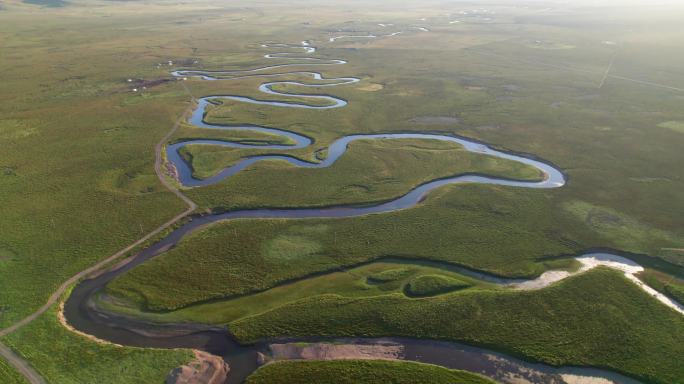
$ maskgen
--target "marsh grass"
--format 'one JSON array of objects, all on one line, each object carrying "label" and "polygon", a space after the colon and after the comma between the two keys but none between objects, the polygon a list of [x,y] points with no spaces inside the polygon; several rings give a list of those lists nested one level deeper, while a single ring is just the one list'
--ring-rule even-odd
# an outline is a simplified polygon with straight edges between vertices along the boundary
[{"label": "marsh grass", "polygon": [[261,368],[247,378],[246,384],[273,384],[281,382],[283,377],[288,377],[288,383],[296,384],[312,383],[327,384],[338,383],[342,384],[353,383],[383,384],[387,383],[404,384],[423,382],[428,382],[436,384],[488,384],[493,382],[481,376],[467,372],[457,370],[453,370],[431,365],[411,362],[385,361],[353,360],[349,361],[287,361],[271,363]]},{"label": "marsh grass", "polygon": [[405,287],[405,291],[408,296],[421,297],[433,296],[466,288],[470,286],[470,284],[454,278],[441,275],[422,275],[410,280]]},{"label": "marsh grass", "polygon": [[270,337],[345,336],[356,337],[405,336],[458,341],[489,347],[554,365],[588,365],[611,369],[654,383],[673,383],[684,377],[684,369],[678,361],[664,356],[681,356],[684,352],[684,320],[678,313],[656,301],[614,270],[598,269],[575,277],[539,291],[513,292],[470,290],[417,300],[398,294],[361,298],[349,298],[334,294],[322,295],[300,300],[255,316],[247,317],[230,323],[230,330],[241,342],[251,342]]},{"label": "marsh grass", "polygon": [[[535,168],[515,162],[468,152],[459,145],[431,140],[364,140],[351,143],[347,152],[331,167],[320,169],[306,169],[293,166],[282,161],[264,161],[248,168],[219,184],[190,190],[188,194],[202,205],[212,208],[229,210],[260,207],[302,207],[359,204],[369,204],[400,197],[419,185],[438,178],[444,178],[466,173],[476,173],[522,180],[540,180],[542,176]],[[187,150],[191,158],[195,173],[201,176],[213,175],[225,167],[234,163],[237,155],[256,151],[210,148],[203,146],[189,146]],[[311,157],[302,157],[306,161],[312,161]],[[262,152],[268,154],[273,153],[267,150]]]},{"label": "marsh grass", "polygon": [[10,346],[21,356],[30,361],[32,366],[50,383],[131,383],[136,382],[143,383],[160,382],[173,368],[187,363],[194,358],[192,352],[185,349],[170,350],[156,349],[145,349],[96,343],[80,335],[75,334],[63,327],[58,321],[55,306],[32,323],[3,339],[3,342]]},{"label": "marsh grass", "polygon": [[[449,10],[428,1],[403,4],[392,9],[367,2],[351,10],[300,2],[244,8],[199,1],[184,4],[123,2],[90,4],[74,0],[64,7],[46,9],[13,1],[3,3],[0,13],[0,81],[0,148],[0,235],[0,325],[7,326],[37,309],[63,280],[126,245],[182,210],[184,206],[155,180],[153,147],[187,106],[191,97],[174,81],[134,94],[126,78],[163,79],[173,67],[158,63],[199,61],[203,67],[244,69],[264,65],[263,53],[254,44],[268,39],[291,42],[314,39],[321,57],[348,59],[349,65],[320,67],[326,77],[353,75],[383,87],[370,93],[353,86],[324,89],[351,102],[345,109],[325,111],[298,111],[225,103],[209,113],[212,122],[258,124],[289,129],[316,139],[315,145],[292,155],[322,154],[333,139],[353,133],[424,131],[470,136],[504,149],[540,156],[567,171],[569,184],[554,192],[471,186],[435,191],[421,209],[349,220],[227,223],[198,233],[150,264],[115,283],[122,292],[138,289],[159,309],[268,288],[281,281],[387,256],[440,260],[510,276],[534,276],[551,267],[571,267],[561,256],[594,246],[621,248],[659,258],[682,264],[683,254],[663,248],[682,248],[684,195],[681,173],[683,136],[671,122],[684,122],[681,93],[612,77],[599,89],[598,85],[616,48],[600,41],[620,37],[620,51],[611,74],[683,88],[681,9],[627,7],[548,14],[494,4],[498,15],[492,23],[473,17],[452,26],[440,17]],[[557,310],[563,316],[544,322],[534,317],[500,319],[523,330],[514,336],[497,329],[486,342],[548,361],[604,365],[656,381],[681,382],[681,368],[665,366],[683,352],[668,348],[681,337],[681,325],[661,312],[639,296],[619,296],[619,306],[601,303],[609,299],[589,286],[559,296],[572,310]],[[120,359],[84,340],[74,342],[47,315],[11,337],[11,346],[56,382],[135,381],[127,372],[141,371],[147,382],[161,379],[161,365],[170,364],[175,352],[137,351]],[[403,27],[413,24],[417,13],[436,18],[430,33],[414,32],[378,40],[325,42],[332,31],[361,29],[377,33],[379,18]],[[195,96],[223,94],[259,95],[254,86],[259,80],[203,82],[193,79],[186,81]],[[292,182],[294,193],[257,202],[241,196],[240,206],[324,200],[301,193],[324,185],[321,173]],[[235,208],[224,197],[240,186],[227,183],[190,192],[204,208]],[[307,262],[288,262],[266,257],[267,243],[303,238],[317,246],[285,250]],[[583,209],[564,210],[568,205],[599,210],[627,220],[624,228],[588,225]],[[416,124],[410,121],[419,116],[456,115],[461,121],[453,126]],[[417,182],[417,166],[396,157],[398,167],[411,172],[388,197]],[[360,190],[352,198],[341,196],[337,201],[378,201],[381,195]],[[222,153],[204,164],[211,171],[236,159]],[[407,327],[383,328],[383,333],[439,335]],[[95,378],[76,363],[90,361],[108,376]],[[522,314],[537,310],[533,294],[516,308]],[[597,325],[596,306],[603,308],[610,329]],[[592,291],[592,310],[574,305]],[[573,49],[539,49],[528,44],[544,36],[545,46]],[[282,173],[283,166],[258,171],[263,177]],[[11,382],[17,375],[5,369],[0,381]],[[402,315],[394,324],[411,320],[411,306]],[[185,132],[188,138],[227,134]],[[285,327],[262,332],[279,336],[290,331]],[[645,340],[662,344],[659,356]],[[432,301],[412,299],[412,306]],[[622,345],[607,352],[600,346]],[[554,313],[535,313],[543,320]],[[656,20],[644,27],[644,18]]]},{"label": "marsh grass", "polygon": [[[568,228],[562,216],[551,216],[547,207],[542,205],[549,192],[520,189],[492,188],[485,186],[463,185],[445,188],[433,194],[418,207],[379,215],[370,215],[357,218],[293,220],[242,219],[219,223],[191,234],[163,256],[153,259],[121,276],[108,285],[107,291],[116,295],[130,298],[152,310],[170,310],[213,298],[220,298],[263,290],[290,279],[351,266],[388,256],[409,259],[437,260],[509,277],[533,277],[550,268],[570,268],[573,264],[572,258],[549,260],[535,256],[577,253],[581,238],[569,238],[561,228]],[[505,223],[497,219],[505,216]],[[436,241],[425,242],[428,238]]]}]

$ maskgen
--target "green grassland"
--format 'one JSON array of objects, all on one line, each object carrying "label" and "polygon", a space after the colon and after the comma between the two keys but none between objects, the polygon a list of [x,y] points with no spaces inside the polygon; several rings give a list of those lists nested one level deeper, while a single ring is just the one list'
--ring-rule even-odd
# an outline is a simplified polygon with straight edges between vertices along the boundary
[{"label": "green grassland", "polygon": [[[58,9],[43,10],[9,1],[0,11],[0,42],[3,90],[0,94],[0,144],[3,148],[0,164],[0,234],[0,326],[8,326],[43,305],[52,291],[67,278],[127,245],[183,210],[184,206],[177,198],[163,189],[154,173],[154,146],[189,105],[190,96],[174,81],[134,93],[125,79],[154,79],[168,76],[168,68],[157,68],[155,64],[169,60],[182,60],[195,55],[215,56],[216,45],[200,38],[200,43],[186,37],[196,28],[186,24],[187,20],[198,22],[207,14],[202,5],[189,5],[183,9],[161,4],[144,6],[133,3],[74,4]],[[84,339],[76,339],[55,322],[52,310],[6,341],[52,383],[103,382],[161,381],[169,368],[190,358],[186,352],[117,349],[113,352]],[[225,51],[236,51],[252,32],[234,31],[236,38],[220,46]],[[210,23],[231,30],[237,9]],[[0,382],[15,382],[18,374],[3,364]],[[209,25],[201,36],[210,37],[215,33]],[[84,359],[99,368],[95,369],[80,364]]]},{"label": "green grassland", "polygon": [[[552,258],[547,256],[575,254],[584,248],[583,244],[595,244],[605,240],[597,232],[586,230],[583,222],[566,215],[564,211],[553,212],[549,204],[551,192],[469,185],[449,187],[437,192],[416,208],[390,213],[357,218],[301,220],[237,220],[219,223],[191,234],[169,252],[138,267],[110,283],[106,289],[109,294],[131,300],[149,310],[166,311],[180,308],[197,302],[234,296],[267,289],[285,281],[387,257],[442,261],[509,277],[533,277],[550,268],[570,268],[573,264],[570,258]],[[682,275],[681,268],[661,262],[653,264],[659,269],[677,275]],[[636,261],[646,264],[653,261],[646,256]],[[437,239],[428,243],[423,238]]]},{"label": "green grassland", "polygon": [[423,275],[413,279],[406,285],[406,294],[412,296],[417,297],[432,296],[457,290],[466,288],[471,285],[455,278],[439,275]]},{"label": "green grassland", "polygon": [[381,361],[355,361],[290,361],[271,363],[259,369],[247,379],[246,384],[272,384],[288,382],[293,384],[304,383],[357,383],[361,382],[371,384],[412,384],[428,382],[438,384],[442,383],[447,384],[483,384],[492,383],[492,381],[471,373],[424,364],[409,362]]},{"label": "green grassland", "polygon": [[[212,109],[207,121],[223,124],[256,124],[292,130],[315,139],[314,146],[290,153],[306,159],[341,136],[356,133],[422,131],[469,136],[509,150],[537,155],[565,169],[569,185],[553,192],[464,185],[437,191],[417,209],[356,219],[297,221],[243,221],[221,224],[194,234],[166,255],[140,267],[113,283],[109,292],[160,310],[267,289],[288,280],[388,256],[445,261],[510,276],[534,276],[549,268],[573,266],[552,258],[595,246],[621,248],[684,266],[682,211],[684,207],[681,146],[682,92],[630,80],[684,87],[681,10],[646,7],[600,8],[575,6],[550,13],[497,4],[494,23],[473,17],[451,26],[443,13],[460,11],[461,6],[428,1],[399,3],[392,8],[356,1],[311,6],[310,2],[275,1],[247,8],[237,3],[112,2],[73,0],[50,9],[10,0],[0,3],[0,77],[4,92],[0,92],[0,276],[0,326],[9,326],[42,305],[53,290],[68,277],[130,243],[185,209],[179,200],[162,188],[153,170],[155,144],[190,105],[191,97],[176,80],[134,93],[128,79],[168,77],[168,59],[183,67],[246,69],[287,60],[265,60],[256,43],[268,40],[294,42],[311,38],[319,48],[317,56],[350,60],[346,66],[315,67],[327,77],[359,76],[362,83],[331,88],[306,89],[306,93],[330,93],[350,101],[346,108],[322,111],[297,111],[227,102]],[[474,289],[418,300],[402,295],[346,298],[362,317],[365,304],[398,306],[404,318],[369,328],[368,334],[391,333],[470,340],[550,362],[605,366],[659,382],[680,382],[684,374],[652,349],[657,342],[674,357],[682,356],[681,323],[614,276],[594,273],[551,289],[513,297]],[[62,330],[51,311],[3,340],[54,383],[159,381],[170,367],[189,359],[188,352],[127,349],[102,346]],[[335,170],[293,170],[278,164],[254,167],[266,180],[227,181],[214,186],[186,191],[203,208],[229,209],[265,205],[330,204],[339,188],[324,195],[286,193],[278,197],[267,183],[289,173],[292,190],[323,192],[322,185],[339,187],[360,174],[334,175]],[[338,198],[338,202],[378,201],[396,195],[425,177],[484,165],[460,161],[447,170],[433,148],[406,148],[395,143],[357,143],[360,155],[382,150],[386,156],[363,166],[393,166],[393,177],[403,177],[403,184]],[[413,307],[468,297],[486,295],[486,303],[510,300],[497,316],[509,329],[481,326],[487,341],[442,331],[431,322],[422,331],[409,328]],[[399,38],[327,42],[330,32],[360,30],[379,33],[377,22],[393,22],[402,28],[414,24],[418,13],[427,16],[431,33],[408,32]],[[184,82],[195,97],[223,94],[270,98],[256,91],[257,78],[209,82],[193,79]],[[187,151],[200,173],[207,174],[259,150],[230,152],[204,146]],[[244,339],[297,332],[278,324],[270,312],[234,325]],[[202,130],[182,126],[172,140],[207,137],[267,142],[280,139],[264,135]],[[334,307],[321,319],[304,310],[296,322],[289,303],[280,309],[304,329],[335,318]],[[599,324],[583,292],[592,292],[592,304],[607,309],[607,324]],[[541,310],[531,305],[536,299],[555,311],[524,318],[514,316]],[[631,295],[596,290],[596,280],[604,280]],[[16,381],[17,374],[4,364],[0,369],[0,382]],[[415,117],[458,116],[458,123],[445,124]],[[434,166],[420,174],[411,153]],[[615,63],[605,85],[598,87],[613,54]],[[258,192],[261,199],[226,200],[236,196]],[[335,336],[348,332],[328,325],[321,329]],[[318,300],[306,298],[298,304],[315,309]],[[341,161],[361,163],[351,150]],[[328,293],[322,306],[342,300]],[[625,347],[605,350],[612,341]],[[541,343],[540,334],[558,343]],[[543,49],[533,42],[543,36]]]},{"label": "green grassland", "polygon": [[[0,184],[3,213],[0,223],[1,238],[0,243],[0,286],[2,290],[0,324],[8,325],[42,304],[53,289],[68,277],[121,248],[170,218],[184,206],[161,188],[152,168],[154,141],[173,124],[173,115],[183,108],[182,94],[174,95],[172,90],[165,90],[171,97],[138,104],[133,107],[120,107],[118,103],[130,96],[112,89],[111,94],[92,99],[54,98],[51,105],[36,100],[11,112],[14,117],[30,116],[33,133],[6,141],[12,148],[2,157],[3,166],[7,167]],[[112,141],[105,148],[101,148],[100,140]],[[37,155],[34,148],[42,148]]]},{"label": "green grassland", "polygon": [[380,271],[372,274],[367,277],[368,283],[377,284],[387,283],[397,281],[403,278],[410,273],[411,269],[404,267],[399,267],[397,268],[392,268]]},{"label": "green grassland", "polygon": [[673,284],[668,284],[664,286],[664,292],[668,295],[674,299],[679,302],[684,302],[684,285],[680,284],[677,285]]},{"label": "green grassland", "polygon": [[[175,142],[196,139],[209,139],[230,141],[238,143],[247,143],[255,145],[262,144],[274,144],[283,145],[294,144],[291,140],[282,136],[259,132],[232,130],[209,130],[196,128],[184,122],[176,132],[172,141]],[[240,151],[236,148],[235,150]]]},{"label": "green grassland", "polygon": [[[222,325],[243,318],[259,314],[301,299],[327,294],[336,294],[348,297],[369,297],[394,293],[407,292],[409,286],[425,278],[430,282],[446,280],[449,284],[439,284],[439,292],[430,292],[430,295],[436,295],[455,288],[464,289],[471,286],[483,289],[501,289],[497,286],[464,276],[444,265],[433,263],[399,260],[395,259],[375,262],[344,270],[332,272],[284,284],[257,293],[221,300],[209,300],[205,303],[191,305],[184,308],[168,312],[149,312],[132,301],[121,300],[121,296],[116,296],[116,300],[111,300],[113,293],[98,296],[97,304],[105,310],[128,314],[154,322],[202,322]],[[395,278],[389,279],[390,274]]]},{"label": "green grassland", "polygon": [[[431,140],[403,140],[390,139],[355,141],[349,145],[349,150],[331,167],[320,169],[302,169],[285,163],[281,160],[267,161],[252,166],[239,173],[217,187],[209,186],[200,190],[202,195],[217,193],[205,204],[216,204],[216,199],[221,199],[215,207],[222,209],[267,207],[304,207],[370,203],[393,199],[428,181],[466,173],[477,173],[523,180],[541,180],[541,175],[535,168],[512,161],[468,152],[459,145]],[[187,148],[196,176],[211,176],[230,164],[223,156],[234,159],[237,151],[230,149],[207,151],[204,145],[195,145]]]},{"label": "green grassland", "polygon": [[[682,321],[678,314],[652,299],[615,271],[604,269],[590,272],[540,291],[526,292],[506,291],[433,265],[398,261],[387,261],[311,278],[277,287],[260,293],[221,301],[214,301],[163,314],[142,313],[133,308],[114,307],[101,300],[106,307],[157,322],[204,321],[220,324],[229,323],[231,331],[243,342],[252,342],[265,337],[350,336],[375,336],[396,335],[465,341],[557,365],[592,365],[610,368],[654,382],[668,383],[683,375],[680,369],[668,359],[661,359],[661,355],[676,356],[681,355]],[[426,298],[414,299],[405,296],[406,287],[421,278],[436,278],[461,281],[461,286],[472,284],[473,288]]]},{"label": "green grassland", "polygon": [[237,295],[269,288],[281,282],[320,272],[346,267],[384,257],[443,261],[511,277],[535,276],[550,268],[572,267],[572,259],[549,259],[543,256],[576,253],[583,242],[593,238],[593,232],[577,230],[585,237],[568,237],[565,232],[577,224],[561,215],[555,216],[544,202],[548,202],[548,191],[468,185],[446,187],[431,195],[419,207],[385,214],[341,219],[273,220],[235,220],[219,223],[198,231],[183,239],[175,248],[121,276],[107,286],[109,294],[132,299],[152,310],[171,310],[200,301]]},{"label": "green grassland", "polygon": [[[50,383],[145,383],[160,382],[174,368],[192,360],[194,356],[189,350],[169,350],[132,348],[98,343],[71,332],[58,323],[56,315],[56,307],[52,309],[32,323],[7,337],[2,341],[12,348],[21,356],[27,359],[36,370]],[[5,377],[1,376],[4,384]]]},{"label": "green grassland", "polygon": [[[229,124],[249,122],[295,130],[315,138],[317,142],[309,149],[293,151],[294,155],[309,159],[313,152],[324,148],[336,138],[350,133],[420,131],[462,134],[511,150],[535,154],[558,165],[567,172],[570,183],[553,195],[554,207],[572,210],[579,206],[591,206],[627,219],[626,229],[604,231],[607,239],[597,244],[662,257],[672,262],[682,263],[683,253],[663,250],[682,243],[681,220],[673,207],[683,207],[681,176],[672,165],[683,161],[679,146],[683,139],[675,130],[657,127],[665,121],[679,121],[681,94],[611,77],[600,90],[598,84],[615,47],[590,40],[591,34],[566,26],[552,28],[530,16],[531,20],[544,24],[533,31],[517,32],[517,37],[503,37],[511,27],[505,24],[469,25],[450,30],[443,26],[434,30],[435,35],[411,35],[401,39],[383,39],[324,45],[317,54],[326,57],[344,57],[350,64],[325,68],[328,76],[358,75],[364,80],[358,84],[318,90],[350,100],[346,108],[325,111],[293,110],[260,106],[245,107],[239,103],[227,102],[211,111],[207,117],[209,122]],[[648,81],[660,81],[663,74],[670,75],[665,84],[683,84],[684,79],[674,66],[683,59],[679,54],[670,55],[679,35],[664,23],[663,32],[672,36],[648,47],[633,35],[621,36],[629,47],[622,50],[614,70],[617,76],[631,76]],[[188,191],[190,196],[206,208],[240,208],[236,200],[225,198],[235,192],[235,179],[214,186]],[[576,48],[557,50],[529,48],[529,41],[542,32],[548,34],[550,42]],[[194,84],[194,88],[208,94],[219,94],[223,88],[232,89],[243,80]],[[461,122],[452,124],[414,123],[414,118],[422,116],[457,116]],[[638,55],[640,49],[658,58],[662,66],[654,69]],[[291,206],[301,199],[316,204],[316,195],[300,193],[284,202]],[[274,173],[286,175],[308,172],[274,165]],[[459,41],[463,28],[479,36],[476,42]],[[270,195],[259,201],[263,206],[272,206],[280,196]],[[427,40],[420,50],[406,48],[422,36]],[[382,85],[381,89],[371,92],[361,90],[369,83]],[[290,178],[294,189],[309,188],[317,183],[299,184]],[[635,239],[626,242],[625,232],[637,232]],[[647,237],[650,232],[659,234],[654,240]],[[236,159],[229,155],[225,166]],[[250,188],[250,193],[267,194]],[[632,14],[619,16],[630,20]],[[263,180],[265,192],[269,181]],[[638,77],[633,71],[642,68]]]},{"label": "green grassland", "polygon": [[640,278],[648,284],[648,285],[672,298],[680,303],[684,303],[684,279],[675,277],[657,270],[648,269],[640,274]]},{"label": "green grassland", "polygon": [[665,358],[684,355],[684,320],[679,314],[657,302],[615,271],[600,269],[579,275],[540,291],[512,292],[469,290],[423,299],[411,299],[399,294],[394,294],[364,298],[351,298],[330,294],[303,299],[258,315],[244,318],[230,323],[230,330],[241,342],[253,342],[267,337],[346,336],[364,336],[371,337],[393,335],[462,341],[478,345],[489,346],[514,354],[556,365],[589,365],[610,368],[654,383],[669,383],[681,381],[684,371],[678,359]]},{"label": "green grassland", "polygon": [[4,360],[0,360],[0,378],[3,383],[12,384],[27,384],[29,383],[25,378],[3,359]]}]

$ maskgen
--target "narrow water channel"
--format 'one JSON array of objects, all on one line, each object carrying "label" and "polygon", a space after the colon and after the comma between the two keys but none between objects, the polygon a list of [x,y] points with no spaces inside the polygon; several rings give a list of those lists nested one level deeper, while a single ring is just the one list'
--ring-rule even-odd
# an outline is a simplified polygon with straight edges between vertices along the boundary
[{"label": "narrow water channel", "polygon": [[[423,184],[394,200],[372,206],[347,206],[320,208],[243,210],[196,217],[134,256],[129,261],[93,278],[82,281],[74,289],[65,304],[64,313],[69,324],[80,331],[117,344],[141,347],[170,348],[196,348],[220,355],[230,364],[230,383],[239,383],[257,368],[257,352],[268,353],[268,344],[242,345],[233,340],[226,328],[197,324],[153,324],[122,316],[99,311],[93,304],[93,297],[115,278],[140,264],[169,250],[188,234],[214,222],[244,218],[290,218],[294,219],[351,217],[389,212],[414,207],[430,192],[445,185],[460,183],[491,184],[522,188],[560,188],[566,183],[562,172],[551,164],[533,158],[494,149],[486,144],[462,137],[417,133],[351,134],[338,139],[329,146],[327,159],[317,162],[310,162],[284,155],[268,155],[249,157],[207,179],[194,179],[190,165],[178,154],[181,148],[190,144],[217,145],[235,148],[256,148],[256,145],[216,140],[188,140],[166,146],[168,160],[177,168],[179,181],[186,187],[200,187],[217,183],[257,162],[272,159],[284,160],[295,166],[307,168],[322,168],[331,166],[345,153],[349,144],[357,140],[396,139],[414,139],[437,140],[455,143],[472,152],[518,162],[534,167],[545,177],[539,181],[525,181],[470,174],[434,180]],[[542,364],[532,364],[504,354],[451,342],[397,338],[390,338],[404,346],[403,359],[430,363],[480,373],[499,381],[509,383],[527,382],[534,383],[572,383],[573,378],[599,378],[605,380],[594,383],[636,383],[636,381],[614,373],[592,368],[558,368]],[[298,102],[267,101],[231,95],[211,96],[200,99],[188,123],[200,128],[230,130],[253,131],[283,136],[294,144],[284,145],[264,145],[257,148],[279,150],[305,148],[313,142],[309,138],[291,131],[249,125],[235,126],[212,125],[204,121],[207,106],[219,99],[270,105],[278,107],[326,109],[343,107],[347,101],[327,95],[293,95],[274,91],[273,87],[278,84],[313,86],[334,86],[354,83],[360,80],[355,78],[330,79],[323,85],[312,85],[293,82],[270,82],[262,84],[259,89],[268,95],[297,96]],[[286,52],[266,55],[266,59],[281,59],[296,60],[296,64],[281,64],[243,71],[214,71],[178,70],[173,72],[174,77],[195,76],[207,80],[253,76],[279,76],[283,74],[259,74],[264,71],[291,66],[345,64],[345,60],[308,58]],[[471,275],[488,281],[525,289],[527,283],[533,290],[550,283],[496,278],[483,273],[466,271]],[[579,257],[599,259],[607,263],[626,264],[625,273],[633,273],[635,267],[632,261],[608,254],[591,254]],[[263,47],[302,48],[307,55],[317,50],[304,41],[301,45],[279,44],[264,44]],[[313,99],[326,102],[325,107],[302,104],[301,99]],[[289,72],[295,74],[311,76],[315,80],[324,80],[317,72]],[[362,342],[373,343],[374,339],[367,339]]]}]

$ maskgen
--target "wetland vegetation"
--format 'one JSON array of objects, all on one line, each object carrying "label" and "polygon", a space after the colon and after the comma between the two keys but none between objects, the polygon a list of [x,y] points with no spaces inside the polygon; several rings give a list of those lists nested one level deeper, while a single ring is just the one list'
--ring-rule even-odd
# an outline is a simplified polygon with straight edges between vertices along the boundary
[{"label": "wetland vegetation", "polygon": [[460,340],[477,345],[494,346],[509,353],[556,365],[586,365],[609,368],[649,382],[669,383],[678,381],[684,373],[678,360],[664,357],[683,355],[684,336],[681,331],[684,321],[681,315],[663,306],[615,272],[608,270],[595,270],[571,278],[557,285],[537,291],[507,292],[484,290],[466,290],[425,299],[412,299],[400,294],[392,294],[358,298],[335,294],[320,295],[292,302],[279,308],[231,322],[229,330],[241,340],[247,342],[280,335],[295,337],[312,336],[361,336],[372,337],[395,335],[447,340]]},{"label": "wetland vegetation", "polygon": [[[214,139],[255,145],[239,149],[191,144],[180,151],[197,178],[206,178],[248,156],[283,153],[307,161],[321,162],[334,140],[353,134],[420,132],[471,138],[509,152],[542,159],[562,170],[569,181],[562,188],[538,190],[497,185],[454,185],[436,189],[414,208],[359,217],[303,219],[242,219],[216,223],[189,234],[175,247],[113,280],[95,299],[101,309],[158,323],[183,322],[223,325],[242,343],[289,337],[398,336],[459,341],[554,365],[596,366],[655,383],[684,382],[684,319],[613,270],[599,268],[534,291],[516,291],[465,275],[459,267],[510,278],[534,278],[549,270],[574,270],[579,265],[570,257],[592,248],[614,249],[648,268],[639,278],[680,303],[684,301],[684,150],[684,70],[683,6],[637,2],[633,6],[548,3],[522,5],[504,1],[461,2],[409,1],[389,8],[377,2],[343,1],[322,4],[273,0],[257,4],[198,0],[187,3],[83,0],[35,1],[6,0],[0,3],[0,81],[0,147],[0,328],[7,328],[39,309],[65,280],[135,241],[187,209],[155,173],[155,146],[178,121],[180,126],[162,145],[196,139]],[[356,140],[333,167],[307,170],[281,161],[261,162],[209,187],[184,188],[165,176],[198,206],[196,214],[268,207],[293,208],[375,204],[395,198],[428,181],[470,172],[521,180],[539,180],[540,172],[520,163],[465,151],[453,144],[431,140]],[[193,359],[190,350],[124,347],[98,343],[62,326],[56,303],[32,321],[0,339],[50,383],[110,383],[161,382],[171,369]],[[288,150],[259,149],[259,145],[293,145],[286,137],[260,132],[199,129],[181,116],[195,106],[193,99],[214,95],[237,95],[263,100],[329,105],[329,100],[259,93],[259,84],[275,81],[330,84],[303,74],[273,77],[221,75],[217,81],[171,77],[172,69],[243,70],[295,62],[302,66],[259,71],[271,75],[288,71],[320,71],[326,79],[356,76],[361,81],[327,88],[276,83],[271,90],[287,94],[330,95],[350,103],[341,109],[306,110],[224,100],[209,107],[204,121],[219,125],[256,125],[295,132],[314,140],[311,146]],[[466,373],[407,362],[276,362],[257,371],[247,383],[267,383],[285,375],[294,383],[354,376],[366,382],[415,382],[416,376],[436,382],[489,382]],[[309,39],[318,58],[347,60],[345,65],[312,66],[313,61],[263,57],[277,51],[303,56],[301,48],[259,46],[265,42],[297,43]],[[26,382],[11,364],[1,361],[0,383]],[[330,39],[334,36],[371,34],[378,38]]]},{"label": "wetland vegetation", "polygon": [[331,383],[357,383],[382,384],[387,383],[398,384],[424,382],[439,384],[443,383],[476,384],[489,384],[493,382],[477,375],[462,371],[451,370],[425,364],[402,362],[380,361],[289,361],[269,364],[260,369],[246,380],[246,384],[269,384],[278,383],[284,377],[288,377],[288,382],[293,384],[314,382],[322,384]]}]

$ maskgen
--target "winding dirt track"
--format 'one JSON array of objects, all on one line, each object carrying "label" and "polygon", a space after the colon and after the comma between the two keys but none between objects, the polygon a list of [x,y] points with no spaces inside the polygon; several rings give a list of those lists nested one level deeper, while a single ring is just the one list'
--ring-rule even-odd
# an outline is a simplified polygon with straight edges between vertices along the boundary
[{"label": "winding dirt track", "polygon": [[[188,208],[168,221],[126,247],[103,260],[71,277],[58,287],[48,299],[46,303],[33,313],[11,326],[0,331],[0,337],[3,337],[30,323],[56,304],[67,289],[81,279],[99,271],[132,250],[175,224],[195,211],[197,207],[195,203],[177,189],[164,175],[162,169],[162,149],[164,145],[178,128],[193,108],[195,99],[187,86],[181,82],[181,84],[187,93],[191,96],[192,102],[175,122],[172,128],[155,146],[155,172],[164,187],[173,193],[185,202]],[[45,380],[31,367],[29,363],[0,342],[0,354],[23,375],[30,384],[46,384]]]},{"label": "winding dirt track", "polygon": [[17,371],[25,377],[29,383],[36,384],[46,384],[45,380],[31,367],[27,361],[20,357],[9,348],[1,343],[0,346],[0,355],[2,356],[17,369]]}]

